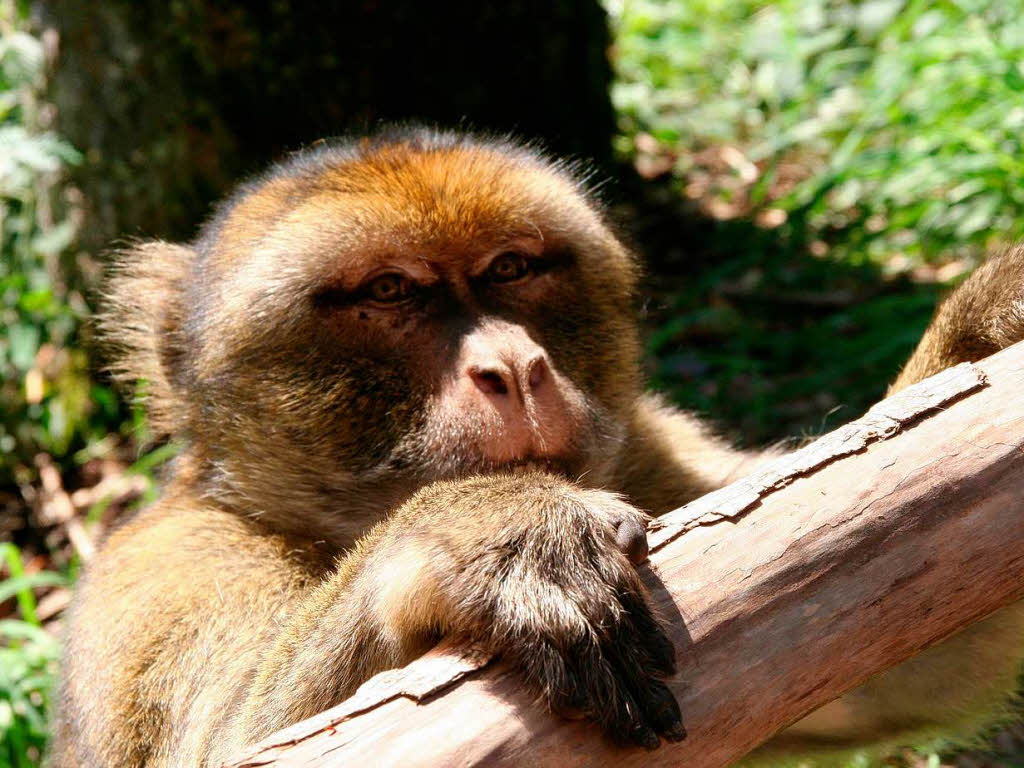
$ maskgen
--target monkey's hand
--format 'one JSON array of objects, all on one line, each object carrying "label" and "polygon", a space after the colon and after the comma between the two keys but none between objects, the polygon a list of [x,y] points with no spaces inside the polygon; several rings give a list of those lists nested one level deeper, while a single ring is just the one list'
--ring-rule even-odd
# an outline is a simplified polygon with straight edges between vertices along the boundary
[{"label": "monkey's hand", "polygon": [[896,391],[960,362],[979,360],[1024,339],[1024,244],[993,255],[983,264],[941,304],[930,326],[890,392]]},{"label": "monkey's hand", "polygon": [[343,559],[337,568],[282,624],[277,640],[261,659],[234,727],[231,743],[240,746],[337,704],[375,673],[406,664],[429,649],[443,635],[466,638],[500,653],[515,665],[548,707],[567,716],[591,716],[614,740],[655,749],[660,737],[680,741],[685,735],[677,702],[660,678],[674,673],[674,648],[651,613],[641,582],[631,562],[646,558],[645,516],[613,494],[584,489],[544,473],[530,473],[480,477],[428,485],[365,536]]},{"label": "monkey's hand", "polygon": [[380,558],[380,578],[404,581],[404,587],[392,593],[392,600],[375,600],[382,622],[392,633],[411,620],[434,625],[447,634],[466,636],[495,650],[514,663],[552,709],[568,716],[590,715],[615,740],[655,749],[661,736],[677,742],[685,737],[678,704],[660,678],[674,673],[674,649],[650,611],[642,585],[631,563],[646,559],[645,516],[613,494],[583,489],[544,474],[530,473],[434,484],[419,492],[393,516],[375,549]]}]

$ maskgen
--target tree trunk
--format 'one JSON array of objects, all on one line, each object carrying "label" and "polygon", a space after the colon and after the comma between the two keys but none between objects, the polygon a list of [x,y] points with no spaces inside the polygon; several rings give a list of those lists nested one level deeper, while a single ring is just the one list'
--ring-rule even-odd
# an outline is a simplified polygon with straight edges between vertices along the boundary
[{"label": "tree trunk", "polygon": [[54,86],[61,132],[86,155],[77,175],[89,208],[83,244],[92,249],[108,247],[113,238],[132,235],[179,240],[191,238],[213,202],[241,177],[259,170],[284,153],[338,134],[367,132],[383,121],[418,121],[543,140],[553,151],[610,163],[614,115],[608,93],[612,70],[605,54],[610,44],[605,12],[596,0],[513,0],[500,3],[351,0],[312,3],[286,0],[156,2],[152,0],[43,0],[42,9],[60,33],[61,49]]}]

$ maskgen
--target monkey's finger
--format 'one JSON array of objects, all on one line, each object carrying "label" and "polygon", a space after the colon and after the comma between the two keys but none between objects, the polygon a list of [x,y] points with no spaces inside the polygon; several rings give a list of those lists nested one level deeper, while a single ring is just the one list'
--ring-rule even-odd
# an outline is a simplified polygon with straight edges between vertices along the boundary
[{"label": "monkey's finger", "polygon": [[676,674],[676,649],[660,624],[654,617],[643,595],[627,589],[619,590],[619,599],[624,611],[623,626],[619,633],[631,634],[644,655],[643,665],[647,671],[665,677]]},{"label": "monkey's finger", "polygon": [[570,669],[562,653],[545,640],[540,640],[535,643],[528,643],[520,652],[518,656],[527,681],[542,692],[550,709],[558,716],[572,720],[586,718],[590,710],[590,704],[577,676]]},{"label": "monkey's finger", "polygon": [[644,712],[645,718],[653,729],[669,741],[679,742],[686,738],[687,733],[683,724],[681,712],[677,700],[669,688],[662,682],[649,678],[646,682],[646,690],[636,697]]},{"label": "monkey's finger", "polygon": [[649,659],[635,632],[635,625],[624,619],[608,639],[604,654],[618,671],[620,679],[640,708],[644,721],[658,733],[673,741],[683,740],[686,734],[678,704],[670,689],[651,675],[648,667]]},{"label": "monkey's finger", "polygon": [[622,686],[620,681],[618,694],[611,699],[610,716],[605,718],[602,723],[605,731],[618,743],[631,743],[649,750],[654,750],[661,744],[658,734],[644,716],[644,710],[628,691],[627,686]]},{"label": "monkey's finger", "polygon": [[570,669],[575,672],[588,697],[590,714],[608,736],[617,743],[640,746],[649,750],[656,749],[660,743],[658,735],[645,718],[643,709],[632,695],[633,687],[622,677],[621,672],[603,652],[602,648],[592,645],[570,662]]},{"label": "monkey's finger", "polygon": [[648,750],[654,750],[661,744],[657,733],[646,720],[642,708],[620,683],[617,695],[608,700],[609,706],[597,719],[605,733],[614,741],[620,744],[632,744]]},{"label": "monkey's finger", "polygon": [[616,529],[615,538],[616,545],[630,560],[636,566],[648,560],[649,547],[646,535],[646,530],[643,521],[631,515],[619,522]]}]

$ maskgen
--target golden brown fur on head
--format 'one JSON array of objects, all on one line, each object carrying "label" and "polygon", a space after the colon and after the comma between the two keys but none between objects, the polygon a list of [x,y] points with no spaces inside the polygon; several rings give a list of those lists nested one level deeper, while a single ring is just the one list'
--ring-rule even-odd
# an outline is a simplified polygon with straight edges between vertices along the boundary
[{"label": "golden brown fur on head", "polygon": [[106,312],[99,317],[99,326],[116,356],[111,370],[116,379],[128,383],[144,380],[151,426],[157,433],[171,434],[183,428],[188,408],[180,375],[186,342],[183,335],[184,309],[183,293],[189,279],[194,254],[190,248],[163,242],[146,242],[116,254],[105,294]]},{"label": "golden brown fur on head", "polygon": [[[346,541],[425,481],[538,460],[567,473],[605,483],[639,388],[636,333],[632,309],[636,263],[611,232],[571,170],[519,145],[416,129],[345,143],[325,144],[297,155],[246,185],[220,209],[190,249],[154,243],[124,254],[104,327],[124,348],[125,372],[150,380],[150,402],[156,425],[184,438],[209,495],[276,524],[307,527],[326,519],[337,528],[323,533]],[[545,420],[532,415],[535,439],[523,438],[524,450],[506,455],[479,445],[510,427],[498,414],[465,408],[449,391],[473,336],[492,326],[496,317],[544,349],[557,391]],[[399,272],[418,288],[415,300],[392,312],[364,303],[358,294],[369,278]],[[489,264],[501,253],[521,254],[538,274],[523,285],[498,287],[485,281]],[[335,521],[331,498],[366,498],[366,509],[350,509],[347,521]]]}]

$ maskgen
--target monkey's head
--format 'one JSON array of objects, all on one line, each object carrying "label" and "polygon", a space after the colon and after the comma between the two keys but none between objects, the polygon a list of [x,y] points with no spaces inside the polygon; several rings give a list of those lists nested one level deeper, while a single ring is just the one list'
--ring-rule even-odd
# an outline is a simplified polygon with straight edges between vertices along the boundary
[{"label": "monkey's head", "polygon": [[183,438],[203,491],[280,526],[333,528],[322,533],[347,538],[427,481],[536,464],[594,484],[607,481],[639,386],[637,334],[633,314],[635,264],[570,170],[518,145],[417,129],[344,144],[326,144],[300,154],[244,186],[225,203],[190,248],[150,242],[124,253],[112,281],[104,329],[122,348],[120,376],[146,379],[154,426]]}]

